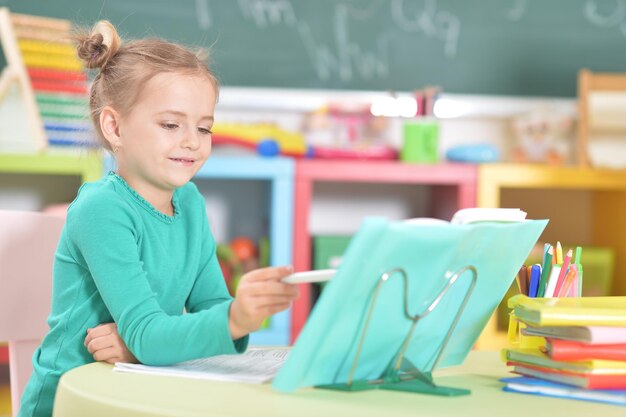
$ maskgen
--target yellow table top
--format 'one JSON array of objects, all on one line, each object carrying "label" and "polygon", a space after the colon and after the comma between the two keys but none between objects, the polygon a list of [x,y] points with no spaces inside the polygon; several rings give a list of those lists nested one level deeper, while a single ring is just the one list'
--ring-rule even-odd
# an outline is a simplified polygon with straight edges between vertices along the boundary
[{"label": "yellow table top", "polygon": [[448,398],[408,393],[377,390],[351,393],[318,389],[303,389],[289,395],[273,391],[270,385],[254,385],[113,372],[111,364],[95,363],[77,368],[65,374],[60,381],[55,404],[54,417],[167,416],[246,416],[301,417],[337,416],[341,417],[426,416],[466,416],[533,417],[564,415],[568,417],[609,417],[626,415],[626,407],[502,392],[498,379],[510,375],[496,352],[472,352],[463,366],[437,371],[434,381],[439,385],[472,389],[472,395]]}]

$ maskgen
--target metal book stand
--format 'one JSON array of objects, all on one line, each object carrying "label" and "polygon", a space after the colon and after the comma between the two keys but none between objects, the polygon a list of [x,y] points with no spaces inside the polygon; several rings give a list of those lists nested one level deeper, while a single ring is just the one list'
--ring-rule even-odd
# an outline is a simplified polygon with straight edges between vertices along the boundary
[{"label": "metal book stand", "polygon": [[[318,388],[347,391],[359,391],[377,389],[400,391],[445,396],[457,396],[470,394],[469,390],[465,389],[439,386],[434,383],[432,373],[441,359],[442,355],[475,287],[477,278],[477,269],[473,266],[466,266],[451,275],[446,275],[447,281],[445,286],[424,312],[411,316],[408,306],[408,276],[405,270],[401,268],[392,269],[382,274],[374,289],[353,363],[346,383],[338,383],[316,386]],[[379,378],[371,380],[357,380],[353,379],[363,347],[371,317],[382,285],[395,275],[403,276],[404,283],[404,315],[412,324],[397,353]],[[409,345],[414,331],[420,320],[424,318],[434,310],[449,290],[466,271],[471,271],[472,280],[463,301],[440,346],[435,360],[429,369],[421,370],[416,367],[404,356]]]}]

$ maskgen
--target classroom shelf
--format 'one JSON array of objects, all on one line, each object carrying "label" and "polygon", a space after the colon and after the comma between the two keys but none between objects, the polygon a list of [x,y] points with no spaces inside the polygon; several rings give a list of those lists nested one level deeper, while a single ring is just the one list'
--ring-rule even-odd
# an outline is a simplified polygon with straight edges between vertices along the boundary
[{"label": "classroom shelf", "polygon": [[[494,164],[480,166],[478,170],[478,207],[506,207],[517,206],[527,212],[529,218],[549,218],[550,222],[540,240],[554,242],[558,240],[579,244],[609,247],[615,251],[615,267],[611,295],[626,295],[626,242],[626,187],[626,170],[604,170],[574,167],[553,167],[536,165]],[[504,347],[507,343],[506,334],[497,331],[497,321],[494,315],[479,339],[477,347],[481,349],[491,349]]]},{"label": "classroom shelf", "polygon": [[23,174],[67,175],[77,175],[81,177],[81,182],[94,181],[100,178],[102,174],[102,165],[100,152],[85,152],[79,155],[47,154],[0,154],[0,173]]},{"label": "classroom shelf", "polygon": [[[395,161],[387,162],[317,160],[297,160],[295,176],[294,238],[293,259],[296,272],[311,269],[311,237],[309,229],[310,210],[313,198],[314,184],[323,182],[381,184],[400,184],[426,186],[431,188],[429,216],[449,220],[452,214],[459,209],[475,206],[476,180],[476,167],[472,165],[451,164],[425,165],[404,164]],[[311,286],[302,284],[300,288],[300,297],[294,304],[293,309],[291,333],[292,341],[296,339],[308,316],[311,308]]]},{"label": "classroom shelf", "polygon": [[4,209],[37,211],[58,204],[67,204],[74,199],[81,184],[87,181],[92,181],[100,178],[102,171],[102,163],[100,153],[84,151],[80,154],[0,154],[0,208]]},{"label": "classroom shelf", "polygon": [[[293,189],[294,163],[292,159],[286,158],[236,157],[210,157],[196,175],[196,179],[235,180],[251,180],[267,182],[269,186],[269,238],[271,246],[270,253],[270,265],[292,265],[293,208]],[[288,345],[290,340],[291,310],[276,314],[271,320],[269,328],[262,330],[251,335],[250,343],[256,345]]]}]

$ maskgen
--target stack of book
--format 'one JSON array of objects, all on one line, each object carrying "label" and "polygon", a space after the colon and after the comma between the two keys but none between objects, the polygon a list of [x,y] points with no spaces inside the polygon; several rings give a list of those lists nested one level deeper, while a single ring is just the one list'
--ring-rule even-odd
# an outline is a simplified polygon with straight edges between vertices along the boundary
[{"label": "stack of book", "polygon": [[95,134],[91,126],[89,116],[87,78],[74,46],[71,42],[71,21],[18,14],[11,14],[11,21],[17,38],[18,46],[34,92],[49,144],[57,146],[96,146]]},{"label": "stack of book", "polygon": [[521,322],[521,338],[536,338],[534,343],[522,343],[520,347],[503,350],[503,359],[508,365],[513,367],[512,372],[522,377],[504,379],[506,391],[577,399],[626,405],[626,297],[534,298],[518,295],[509,300],[509,306],[513,308],[512,318]]}]

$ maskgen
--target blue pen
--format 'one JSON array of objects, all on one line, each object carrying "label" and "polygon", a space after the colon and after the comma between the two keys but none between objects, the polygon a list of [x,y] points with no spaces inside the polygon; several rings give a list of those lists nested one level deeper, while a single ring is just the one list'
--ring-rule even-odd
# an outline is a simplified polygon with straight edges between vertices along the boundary
[{"label": "blue pen", "polygon": [[541,266],[538,264],[534,264],[531,268],[530,280],[529,287],[529,291],[528,296],[533,298],[537,296],[541,274]]}]

